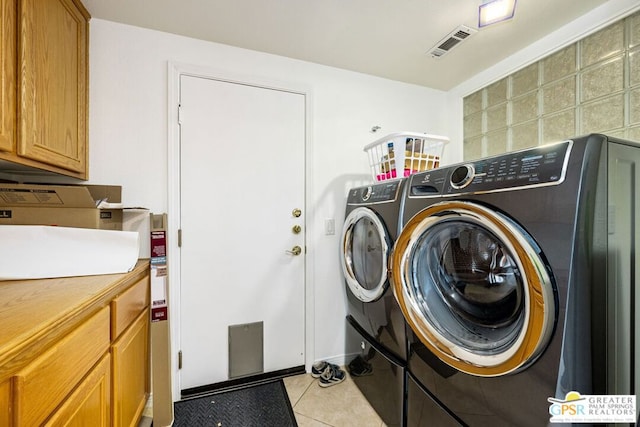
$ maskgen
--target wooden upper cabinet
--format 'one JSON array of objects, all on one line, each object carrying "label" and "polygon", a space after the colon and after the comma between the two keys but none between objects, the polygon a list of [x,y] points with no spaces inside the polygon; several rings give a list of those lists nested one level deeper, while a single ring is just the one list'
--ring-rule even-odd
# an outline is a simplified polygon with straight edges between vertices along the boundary
[{"label": "wooden upper cabinet", "polygon": [[12,421],[13,414],[12,413],[11,388],[10,379],[0,384],[0,426],[10,426]]},{"label": "wooden upper cabinet", "polygon": [[17,55],[16,28],[16,4],[15,0],[0,0],[0,25],[2,29],[0,33],[0,65],[1,69],[0,90],[0,151],[11,152],[15,152],[16,130],[16,100],[17,64],[16,59]]},{"label": "wooden upper cabinet", "polygon": [[88,102],[88,21],[90,16],[80,2],[72,0],[20,0],[18,23],[20,33],[18,62],[20,71],[18,75],[19,85],[19,126],[17,152],[20,156],[75,172],[79,178],[86,178],[88,153],[87,140]]}]

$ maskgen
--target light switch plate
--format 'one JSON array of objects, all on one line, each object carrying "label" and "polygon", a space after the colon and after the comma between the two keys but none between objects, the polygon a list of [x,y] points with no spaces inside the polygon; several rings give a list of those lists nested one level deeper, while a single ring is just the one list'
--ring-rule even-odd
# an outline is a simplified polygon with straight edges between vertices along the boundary
[{"label": "light switch plate", "polygon": [[325,235],[335,235],[335,220],[332,218],[328,218],[324,220],[324,223]]}]

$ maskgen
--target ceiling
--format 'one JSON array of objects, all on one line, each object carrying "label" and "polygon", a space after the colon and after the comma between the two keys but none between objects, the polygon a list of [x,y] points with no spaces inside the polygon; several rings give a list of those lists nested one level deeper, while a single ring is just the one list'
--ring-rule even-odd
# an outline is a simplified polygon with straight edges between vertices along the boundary
[{"label": "ceiling", "polygon": [[92,17],[167,32],[340,68],[442,90],[449,90],[487,68],[602,4],[608,0],[518,0],[514,20],[483,28],[440,58],[432,58],[427,52],[461,24],[477,29],[477,10],[481,0],[110,0],[82,0]]}]

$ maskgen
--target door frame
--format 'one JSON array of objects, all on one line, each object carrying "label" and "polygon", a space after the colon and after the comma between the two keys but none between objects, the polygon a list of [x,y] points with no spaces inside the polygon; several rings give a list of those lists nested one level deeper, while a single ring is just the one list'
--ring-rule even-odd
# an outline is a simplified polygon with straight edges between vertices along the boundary
[{"label": "door frame", "polygon": [[314,291],[313,273],[314,269],[313,250],[309,250],[307,243],[315,241],[314,229],[309,225],[315,223],[314,213],[311,209],[313,191],[311,167],[313,148],[311,135],[312,125],[312,92],[309,86],[293,82],[283,82],[252,75],[247,75],[195,65],[169,61],[168,68],[167,122],[168,126],[167,157],[167,201],[168,211],[167,230],[169,318],[170,322],[170,348],[172,396],[174,402],[180,400],[181,390],[178,363],[178,355],[181,339],[180,335],[181,325],[180,301],[181,253],[178,244],[178,232],[180,224],[180,132],[178,107],[180,96],[180,78],[184,75],[295,93],[305,96],[305,140],[304,155],[305,159],[304,194],[305,239],[304,278],[304,327],[305,369],[309,373],[314,357],[314,320],[315,314],[313,297]]}]

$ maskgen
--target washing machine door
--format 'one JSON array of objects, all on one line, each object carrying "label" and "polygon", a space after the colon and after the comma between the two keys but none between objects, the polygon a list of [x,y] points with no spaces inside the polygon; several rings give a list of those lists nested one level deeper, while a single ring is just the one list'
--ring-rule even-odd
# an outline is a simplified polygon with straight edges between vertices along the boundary
[{"label": "washing machine door", "polygon": [[552,276],[534,240],[516,223],[504,215],[473,202],[452,201],[434,204],[419,213],[407,223],[397,240],[390,258],[391,270],[390,275],[394,292],[408,323],[420,340],[441,360],[460,371],[477,376],[499,376],[524,369],[540,355],[550,340],[555,325],[557,297]]},{"label": "washing machine door", "polygon": [[383,222],[373,210],[365,207],[358,207],[348,214],[343,227],[340,251],[343,274],[350,290],[360,301],[371,302],[380,298],[389,287],[388,276],[388,259],[391,247],[390,238]]}]

